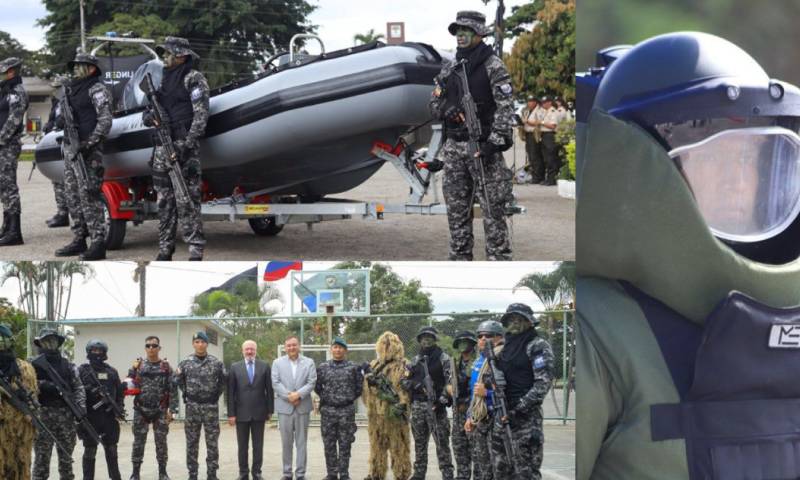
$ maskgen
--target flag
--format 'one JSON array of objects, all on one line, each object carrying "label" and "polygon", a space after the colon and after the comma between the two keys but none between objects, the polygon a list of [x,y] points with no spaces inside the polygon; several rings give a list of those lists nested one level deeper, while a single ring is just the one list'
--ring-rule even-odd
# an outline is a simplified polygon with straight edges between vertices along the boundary
[{"label": "flag", "polygon": [[264,270],[263,280],[266,282],[276,281],[286,277],[291,270],[302,270],[302,262],[298,261],[269,261]]}]

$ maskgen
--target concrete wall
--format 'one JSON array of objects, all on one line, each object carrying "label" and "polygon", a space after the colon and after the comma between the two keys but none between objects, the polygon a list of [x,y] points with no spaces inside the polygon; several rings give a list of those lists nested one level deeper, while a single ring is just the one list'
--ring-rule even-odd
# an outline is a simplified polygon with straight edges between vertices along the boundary
[{"label": "concrete wall", "polygon": [[[196,331],[207,329],[201,322],[180,321],[180,337],[179,339],[176,322],[136,322],[96,324],[80,324],[75,326],[75,361],[76,365],[86,362],[85,347],[90,340],[97,338],[107,343],[109,347],[108,363],[118,370],[121,379],[125,378],[134,361],[139,357],[145,358],[145,338],[150,335],[158,336],[162,346],[160,356],[167,359],[173,369],[177,368],[179,362],[193,352],[191,337]],[[223,357],[224,336],[219,332],[217,345],[209,344],[208,352],[221,360]],[[133,397],[126,397],[125,403],[128,416],[132,417]],[[224,404],[221,400],[221,415],[225,414]],[[184,410],[181,400],[181,416]]]}]

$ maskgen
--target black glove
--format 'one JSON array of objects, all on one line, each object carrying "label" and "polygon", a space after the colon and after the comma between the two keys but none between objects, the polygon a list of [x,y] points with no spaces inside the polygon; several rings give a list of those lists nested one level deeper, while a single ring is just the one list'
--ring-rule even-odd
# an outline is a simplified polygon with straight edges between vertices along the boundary
[{"label": "black glove", "polygon": [[451,402],[449,396],[448,396],[444,394],[438,398],[438,403],[446,407],[450,406]]},{"label": "black glove", "polygon": [[96,145],[96,143],[88,141],[81,141],[79,147],[80,153],[84,155],[85,156],[87,156],[90,152]]},{"label": "black glove", "polygon": [[371,366],[369,362],[364,362],[360,367],[361,370],[364,375],[371,373]]},{"label": "black glove", "polygon": [[483,158],[492,158],[495,154],[503,151],[501,147],[491,142],[483,142],[480,147],[480,153]]},{"label": "black glove", "polygon": [[63,116],[57,116],[55,120],[55,125],[57,129],[62,130],[65,128],[65,121]]},{"label": "black glove", "polygon": [[143,124],[148,127],[154,127],[155,125],[155,120],[154,116],[150,110],[146,110],[142,116]]},{"label": "black glove", "polygon": [[59,391],[54,383],[48,380],[39,380],[39,389],[41,393],[53,395],[58,395]]}]

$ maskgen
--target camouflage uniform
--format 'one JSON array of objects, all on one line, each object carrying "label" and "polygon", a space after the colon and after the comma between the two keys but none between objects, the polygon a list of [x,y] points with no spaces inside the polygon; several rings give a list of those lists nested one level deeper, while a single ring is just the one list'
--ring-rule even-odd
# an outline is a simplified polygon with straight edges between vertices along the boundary
[{"label": "camouflage uniform", "polygon": [[178,404],[177,385],[171,381],[173,372],[169,364],[165,359],[154,363],[139,358],[136,365],[128,371],[128,377],[134,380],[141,392],[134,397],[134,410],[132,430],[134,437],[131,460],[134,467],[142,465],[149,426],[152,422],[153,428],[157,463],[165,468],[168,460],[167,435],[169,431],[169,425],[166,418],[167,408],[175,415],[178,411]]},{"label": "camouflage uniform", "polygon": [[15,77],[5,82],[0,89],[0,201],[5,215],[19,215],[21,210],[19,192],[17,184],[17,172],[18,158],[21,151],[21,138],[24,132],[23,122],[25,113],[29,105],[29,98],[22,84],[22,79],[18,73]]},{"label": "camouflage uniform", "polygon": [[68,90],[69,101],[75,115],[81,115],[75,105],[85,99],[76,98],[77,95],[88,95],[96,117],[96,123],[93,130],[84,138],[82,133],[80,140],[85,146],[83,157],[88,178],[88,189],[81,189],[78,183],[75,162],[67,160],[64,172],[64,183],[69,213],[72,221],[71,230],[75,238],[80,240],[90,237],[92,244],[105,241],[105,228],[104,209],[101,192],[104,175],[103,158],[103,143],[111,128],[113,118],[112,113],[112,99],[110,91],[102,82],[98,81],[90,86],[87,92],[78,89],[82,82],[92,82],[97,76],[73,81]]},{"label": "camouflage uniform", "polygon": [[[419,353],[412,361],[408,384],[412,399],[411,410],[412,414],[411,425],[415,451],[413,480],[423,480],[426,474],[427,466],[427,457],[429,441],[433,434],[428,423],[428,407],[424,387],[421,382],[424,377],[422,373],[422,357]],[[434,403],[435,427],[439,435],[441,447],[436,446],[438,464],[443,480],[453,480],[454,476],[450,446],[450,425],[448,420],[446,406],[437,400]],[[443,383],[436,393],[436,398],[440,399],[447,394],[443,387],[451,382],[451,361],[449,355],[440,350],[439,362],[441,366],[436,365],[435,354],[430,354],[428,366],[432,378],[436,378],[435,371],[440,368],[443,379]],[[435,387],[439,386],[434,382]]]},{"label": "camouflage uniform", "polygon": [[469,384],[470,368],[471,360],[465,360],[459,355],[456,366],[455,374],[458,387],[458,394],[455,400],[453,410],[452,440],[452,444],[457,470],[456,480],[470,480],[472,473],[471,450],[470,440],[464,428],[470,399]]},{"label": "camouflage uniform", "polygon": [[[474,429],[468,435],[470,447],[471,459],[473,467],[473,475],[475,480],[493,480],[493,468],[491,456],[491,426],[493,422],[493,411],[491,408],[490,401],[487,401],[487,418],[476,420],[470,408],[466,414],[473,419]],[[484,365],[485,359],[484,355],[481,353],[471,366],[471,374],[476,383],[484,381],[480,374],[481,369]],[[487,388],[487,398],[491,399],[491,390]]]},{"label": "camouflage uniform", "polygon": [[[31,471],[31,452],[35,431],[34,427],[30,420],[17,410],[4,398],[4,394],[0,394],[0,478],[11,480],[29,480]],[[13,358],[13,351],[11,349],[9,363],[5,364],[6,360],[0,360],[0,373],[12,387],[12,390],[23,389],[35,396],[37,392],[36,374],[31,364],[20,359]]]},{"label": "camouflage uniform", "polygon": [[359,367],[348,360],[340,361],[330,360],[321,364],[317,369],[317,379],[314,390],[320,396],[321,432],[323,441],[327,473],[328,477],[344,479],[349,477],[349,467],[351,446],[355,439],[356,428],[355,417],[356,407],[355,400],[361,396],[363,385],[363,376]]},{"label": "camouflage uniform", "polygon": [[[68,203],[65,186],[63,182],[55,182],[54,180],[53,185],[54,195],[57,208],[57,215],[67,216],[69,211],[68,208]],[[51,109],[48,120],[43,127],[42,131],[46,134],[56,129],[56,118],[60,108],[60,100],[59,95],[54,95],[51,99]],[[61,92],[60,88],[57,92]],[[59,87],[61,84],[59,81]]]},{"label": "camouflage uniform", "polygon": [[[486,260],[511,260],[512,256],[505,211],[507,206],[513,202],[512,191],[513,173],[506,166],[502,152],[498,151],[482,158],[484,186],[480,181],[481,173],[476,161],[468,155],[468,137],[464,123],[454,124],[446,116],[449,103],[447,90],[459,90],[453,83],[453,61],[446,61],[441,72],[436,78],[439,85],[451,83],[440,96],[432,95],[429,107],[434,118],[444,120],[447,139],[439,153],[444,165],[443,193],[445,198],[450,234],[450,245],[449,256],[451,260],[471,260],[474,241],[473,230],[473,205],[476,197],[481,206],[486,242]],[[473,77],[479,77],[483,68],[488,78],[489,92],[470,91],[477,101],[482,94],[487,100],[483,106],[478,105],[479,116],[487,117],[491,110],[492,101],[495,109],[491,119],[483,118],[491,124],[482,124],[481,146],[490,144],[502,151],[511,146],[514,111],[511,79],[501,59],[492,54],[469,75],[469,83],[473,86]],[[488,48],[485,44],[478,45]]]},{"label": "camouflage uniform", "polygon": [[[513,462],[518,466],[520,478],[540,480],[544,440],[542,402],[550,389],[554,373],[554,356],[550,344],[543,337],[535,336],[525,347],[525,354],[533,375],[533,385],[521,398],[515,399],[509,392],[509,367],[504,365],[503,360],[498,360],[498,369],[495,373],[498,384],[506,384],[506,395],[508,399],[509,415],[513,441],[517,446],[520,457]],[[513,472],[511,464],[506,458],[502,440],[503,426],[496,415],[492,427],[491,440],[494,475],[497,479],[510,478]],[[504,349],[508,348],[508,339]]]},{"label": "camouflage uniform", "polygon": [[198,472],[198,463],[197,459],[201,428],[205,428],[205,441],[207,448],[207,476],[209,480],[217,478],[219,450],[218,440],[220,432],[219,413],[218,401],[226,386],[226,374],[224,366],[217,358],[209,354],[204,357],[199,357],[193,354],[180,363],[175,375],[175,381],[182,391],[185,405],[185,432],[187,445],[186,450],[187,466],[190,480],[196,480]]},{"label": "camouflage uniform", "polygon": [[[79,377],[85,388],[88,408],[87,417],[90,423],[101,437],[109,477],[113,480],[121,480],[118,462],[118,451],[117,446],[120,435],[120,425],[115,413],[106,404],[99,404],[104,400],[99,389],[104,389],[109,398],[122,410],[124,403],[124,397],[122,385],[117,370],[104,362],[100,364],[85,363],[78,367]],[[83,464],[83,480],[93,480],[95,476],[95,468],[96,454],[98,446],[94,439],[83,433],[81,428],[78,433],[84,445]],[[93,407],[99,405],[97,409]]]},{"label": "camouflage uniform", "polygon": [[[48,361],[48,355],[42,354],[31,360],[37,375],[39,390],[39,401],[42,406],[41,411],[42,421],[50,430],[70,454],[65,456],[61,451],[57,449],[59,476],[61,480],[70,480],[74,479],[71,454],[75,447],[76,441],[76,432],[75,419],[71,411],[60,398],[52,383],[46,370],[37,364]],[[33,447],[35,455],[32,480],[45,480],[49,477],[51,456],[54,445],[53,441],[48,435],[38,431]],[[76,366],[61,356],[58,361],[59,366],[51,363],[65,381],[70,385],[74,403],[82,409],[86,410],[86,396]]]},{"label": "camouflage uniform", "polygon": [[[168,103],[164,105],[168,113],[175,115],[170,109],[180,110],[180,101],[191,101],[191,119],[172,118],[172,138],[178,150],[184,150],[179,159],[182,174],[192,201],[190,205],[177,205],[174,189],[168,175],[170,162],[163,147],[159,146],[155,148],[153,160],[153,186],[157,193],[159,224],[159,253],[169,259],[175,249],[175,239],[178,225],[180,221],[184,242],[189,244],[190,259],[202,259],[205,243],[200,208],[202,198],[201,185],[201,166],[199,152],[199,140],[204,134],[209,116],[209,86],[203,74],[196,70],[188,63],[174,68],[185,68],[189,71],[183,76],[182,88],[176,91],[165,92],[165,80],[158,89],[161,96],[185,96],[185,100],[177,100],[172,104]],[[159,47],[161,52],[165,49],[177,55],[185,55],[197,59],[197,55],[188,48],[188,41],[168,36],[164,45]],[[165,75],[169,72],[165,68]],[[186,127],[190,120],[190,126]]]}]

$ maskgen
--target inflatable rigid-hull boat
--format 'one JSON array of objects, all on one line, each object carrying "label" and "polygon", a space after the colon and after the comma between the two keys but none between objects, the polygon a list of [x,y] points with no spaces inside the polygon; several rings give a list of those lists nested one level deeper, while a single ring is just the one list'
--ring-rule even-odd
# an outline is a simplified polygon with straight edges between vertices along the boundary
[{"label": "inflatable rigid-hull boat", "polygon": [[[411,43],[389,47],[377,43],[293,61],[245,82],[235,83],[213,91],[210,101],[210,116],[205,136],[201,141],[201,159],[204,179],[212,196],[223,197],[239,192],[259,192],[277,195],[296,195],[312,198],[348,190],[367,180],[384,162],[369,153],[376,141],[392,144],[411,127],[426,123],[431,118],[427,106],[433,86],[433,77],[440,71],[442,59],[439,53],[428,45]],[[105,146],[104,164],[106,180],[122,180],[151,175],[150,162],[153,145],[153,131],[142,124],[142,108],[117,113]],[[63,179],[63,162],[58,141],[62,131],[47,134],[37,146],[35,154],[38,167],[53,182]],[[419,146],[429,138],[430,128],[422,128],[414,137]]]}]

